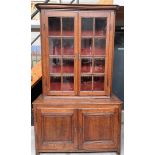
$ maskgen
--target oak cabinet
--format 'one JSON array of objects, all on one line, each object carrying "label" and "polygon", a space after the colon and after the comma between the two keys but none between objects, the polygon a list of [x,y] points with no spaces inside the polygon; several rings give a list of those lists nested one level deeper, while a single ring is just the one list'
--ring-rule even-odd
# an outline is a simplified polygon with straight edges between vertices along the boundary
[{"label": "oak cabinet", "polygon": [[112,71],[113,59],[114,38],[115,24],[115,10],[119,7],[115,5],[89,5],[83,4],[79,5],[63,4],[37,4],[36,7],[40,10],[41,32],[42,67],[42,82],[43,94],[33,103],[34,107],[34,118],[36,153],[36,155],[42,152],[95,152],[110,151],[120,153],[120,149],[121,101],[116,97],[111,94]]}]

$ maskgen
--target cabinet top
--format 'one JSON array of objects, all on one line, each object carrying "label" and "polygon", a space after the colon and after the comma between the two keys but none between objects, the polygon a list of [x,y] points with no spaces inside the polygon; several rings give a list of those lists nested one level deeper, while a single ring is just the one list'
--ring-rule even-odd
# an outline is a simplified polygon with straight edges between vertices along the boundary
[{"label": "cabinet top", "polygon": [[73,105],[84,104],[82,105],[87,104],[91,104],[89,105],[94,104],[92,105],[97,104],[113,104],[118,105],[116,104],[121,104],[122,102],[119,98],[114,95],[113,95],[109,98],[91,98],[90,96],[86,97],[81,97],[77,96],[73,97],[67,97],[57,96],[59,97],[45,96],[41,95],[32,103],[35,104],[59,104],[57,105],[61,104],[63,105],[65,103]]},{"label": "cabinet top", "polygon": [[61,9],[65,10],[63,9],[70,10],[115,10],[119,8],[119,6],[117,5],[104,5],[94,4],[96,5],[92,4],[55,4],[51,3],[50,5],[50,3],[48,4],[38,3],[34,6],[36,6],[36,8],[40,10],[41,9],[60,9],[61,11]]}]

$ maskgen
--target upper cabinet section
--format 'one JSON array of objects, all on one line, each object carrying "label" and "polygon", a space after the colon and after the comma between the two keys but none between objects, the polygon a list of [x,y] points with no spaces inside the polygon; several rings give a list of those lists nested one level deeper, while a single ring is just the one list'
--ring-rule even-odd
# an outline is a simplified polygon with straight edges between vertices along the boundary
[{"label": "upper cabinet section", "polygon": [[[37,4],[38,8],[44,8],[41,11],[41,30],[42,52],[43,74],[43,94],[46,95],[69,96],[90,96],[109,96],[110,94],[111,86],[113,46],[114,22],[114,16],[115,18],[114,10],[117,6],[107,6],[99,5],[101,6],[85,5],[76,5],[77,7],[70,5],[42,5]],[[84,10],[88,8],[89,11]],[[53,9],[57,9],[54,12]]]}]

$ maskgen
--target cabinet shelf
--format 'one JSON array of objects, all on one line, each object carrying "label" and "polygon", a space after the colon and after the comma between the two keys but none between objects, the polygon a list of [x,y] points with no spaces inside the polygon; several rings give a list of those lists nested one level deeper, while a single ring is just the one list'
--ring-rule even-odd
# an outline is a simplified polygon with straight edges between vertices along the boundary
[{"label": "cabinet shelf", "polygon": [[50,76],[54,76],[58,77],[63,76],[68,76],[66,77],[70,76],[74,76],[74,73],[61,73],[63,74],[59,73],[50,73]]},{"label": "cabinet shelf", "polygon": [[91,35],[85,36],[82,35],[81,38],[85,38],[83,39],[88,38],[94,38],[92,37],[99,39],[106,39],[106,36]]},{"label": "cabinet shelf", "polygon": [[50,58],[60,58],[71,59],[75,58],[75,55],[49,55]]},{"label": "cabinet shelf", "polygon": [[106,57],[105,55],[80,55],[81,58],[93,58],[93,57],[97,59],[101,59],[100,58],[102,59]]},{"label": "cabinet shelf", "polygon": [[81,76],[104,76],[106,74],[104,73],[81,73]]},{"label": "cabinet shelf", "polygon": [[57,35],[59,36],[55,35],[51,35],[47,37],[52,38],[73,38],[75,36],[73,35],[68,36],[64,35]]}]

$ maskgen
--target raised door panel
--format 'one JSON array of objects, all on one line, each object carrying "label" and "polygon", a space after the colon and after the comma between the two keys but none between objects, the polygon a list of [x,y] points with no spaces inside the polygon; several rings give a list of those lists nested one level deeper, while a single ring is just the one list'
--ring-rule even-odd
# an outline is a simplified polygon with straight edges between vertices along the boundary
[{"label": "raised door panel", "polygon": [[37,115],[38,126],[37,127],[38,132],[39,148],[45,150],[61,150],[65,151],[70,150],[76,150],[77,146],[77,135],[76,130],[77,126],[76,122],[77,118],[77,114],[76,110],[68,109],[39,109]]},{"label": "raised door panel", "polygon": [[79,144],[80,149],[89,150],[101,150],[113,148],[117,148],[118,142],[118,130],[119,126],[118,122],[118,109],[116,108],[107,108],[105,109],[86,109],[80,110],[79,115],[79,125],[80,125],[79,142],[80,146]]}]

